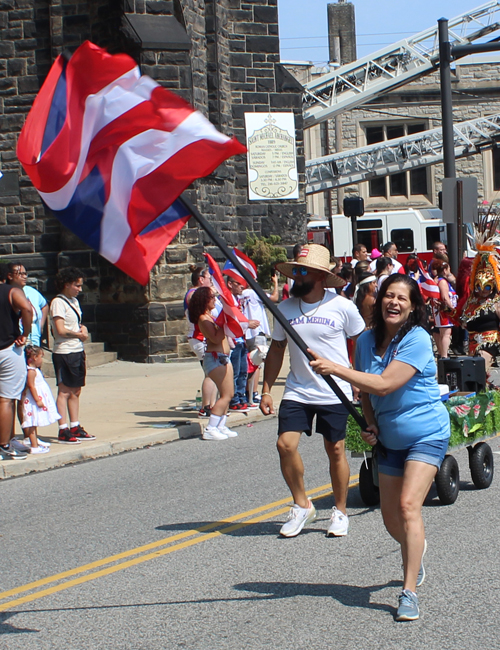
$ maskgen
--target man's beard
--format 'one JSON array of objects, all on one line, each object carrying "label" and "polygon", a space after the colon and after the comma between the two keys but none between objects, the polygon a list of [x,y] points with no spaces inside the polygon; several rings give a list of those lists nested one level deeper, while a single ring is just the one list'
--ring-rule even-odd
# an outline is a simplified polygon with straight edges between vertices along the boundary
[{"label": "man's beard", "polygon": [[301,298],[306,296],[313,290],[315,286],[315,282],[309,281],[310,282],[303,281],[300,285],[296,283],[292,285],[290,292],[293,297]]}]

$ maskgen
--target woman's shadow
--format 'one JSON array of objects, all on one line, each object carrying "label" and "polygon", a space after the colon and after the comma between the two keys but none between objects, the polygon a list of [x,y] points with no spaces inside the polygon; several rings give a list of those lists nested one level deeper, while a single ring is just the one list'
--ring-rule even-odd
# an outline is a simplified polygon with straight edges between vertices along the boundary
[{"label": "woman's shadow", "polygon": [[328,597],[333,598],[345,606],[379,610],[394,614],[394,607],[384,603],[372,602],[370,599],[373,593],[391,587],[401,587],[401,581],[392,580],[387,583],[362,587],[343,584],[292,583],[286,582],[248,582],[234,585],[234,589],[262,594],[262,599],[274,599],[291,598],[299,596]]}]

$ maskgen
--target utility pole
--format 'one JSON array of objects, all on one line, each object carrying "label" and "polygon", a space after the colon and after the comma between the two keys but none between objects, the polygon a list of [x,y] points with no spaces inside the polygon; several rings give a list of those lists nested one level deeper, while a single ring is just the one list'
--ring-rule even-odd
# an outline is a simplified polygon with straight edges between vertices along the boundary
[{"label": "utility pole", "polygon": [[[488,43],[451,45],[449,41],[448,26],[448,20],[442,17],[438,22],[439,41],[440,77],[443,140],[444,178],[456,178],[455,155],[450,64],[452,61],[471,54],[496,51],[500,51],[500,42],[493,40]],[[462,217],[461,211],[463,203],[462,184],[458,183],[456,187],[457,197],[457,213],[455,222],[448,224],[448,250],[451,269],[456,271],[463,252],[460,247],[462,243],[462,237],[458,235]]]},{"label": "utility pole", "polygon": [[[452,99],[450,62],[451,64],[451,48],[448,33],[448,19],[442,18],[438,20],[439,44],[440,83],[441,97],[443,141],[444,178],[455,178],[456,176]],[[448,252],[451,270],[456,274],[461,256],[458,250],[458,242],[457,223],[451,223],[447,225],[448,243]]]}]

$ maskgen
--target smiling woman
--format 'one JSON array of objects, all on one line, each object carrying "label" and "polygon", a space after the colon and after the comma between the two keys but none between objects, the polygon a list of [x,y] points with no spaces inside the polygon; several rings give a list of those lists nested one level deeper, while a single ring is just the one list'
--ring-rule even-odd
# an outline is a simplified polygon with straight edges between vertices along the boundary
[{"label": "smiling woman", "polygon": [[419,616],[418,600],[415,589],[424,582],[425,575],[422,560],[426,545],[421,509],[428,491],[445,455],[450,434],[450,424],[447,410],[441,402],[431,341],[426,325],[425,307],[417,283],[406,275],[395,274],[385,280],[377,297],[373,315],[373,329],[365,331],[358,339],[356,353],[356,371],[317,357],[310,364],[317,373],[336,375],[361,389],[363,410],[368,426],[362,437],[368,444],[375,445],[378,441],[383,445],[384,455],[379,458],[379,482],[382,514],[388,532],[400,543],[404,570],[403,590],[399,598],[397,620],[416,620]]}]

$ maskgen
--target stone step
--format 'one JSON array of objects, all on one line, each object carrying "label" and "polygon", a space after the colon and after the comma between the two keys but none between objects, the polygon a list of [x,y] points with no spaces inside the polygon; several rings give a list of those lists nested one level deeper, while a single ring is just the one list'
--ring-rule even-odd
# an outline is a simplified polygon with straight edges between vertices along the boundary
[{"label": "stone step", "polygon": [[[91,368],[113,362],[117,360],[117,353],[105,351],[105,343],[86,343],[84,346],[86,354],[86,362],[87,368]],[[44,376],[49,377],[54,377],[55,375],[50,352],[45,351],[42,369]]]}]

